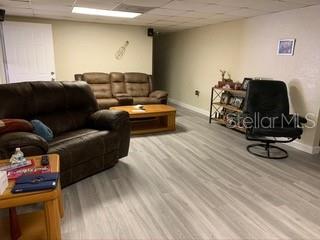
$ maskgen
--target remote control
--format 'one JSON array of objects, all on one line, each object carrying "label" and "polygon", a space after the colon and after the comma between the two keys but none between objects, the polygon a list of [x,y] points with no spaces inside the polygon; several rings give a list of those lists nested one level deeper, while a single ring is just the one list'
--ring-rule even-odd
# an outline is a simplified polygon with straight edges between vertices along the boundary
[{"label": "remote control", "polygon": [[41,157],[41,164],[42,166],[46,166],[49,165],[49,159],[47,155],[45,155]]}]

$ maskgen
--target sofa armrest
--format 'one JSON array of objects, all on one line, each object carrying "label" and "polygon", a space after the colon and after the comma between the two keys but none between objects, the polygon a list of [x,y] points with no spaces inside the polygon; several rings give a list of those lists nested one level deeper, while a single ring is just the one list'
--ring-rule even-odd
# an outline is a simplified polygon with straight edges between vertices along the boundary
[{"label": "sofa armrest", "polygon": [[102,130],[108,130],[117,132],[120,142],[118,157],[121,158],[127,156],[128,154],[130,142],[130,135],[131,129],[129,115],[126,111],[110,110],[99,110],[91,115],[89,119],[89,126],[95,129]]},{"label": "sofa armrest", "polygon": [[161,99],[162,98],[167,98],[168,94],[167,92],[161,90],[157,90],[152,92],[149,94],[149,97]]},{"label": "sofa armrest", "polygon": [[38,155],[45,154],[48,152],[48,144],[46,140],[39,136],[35,134],[27,132],[12,132],[14,133],[9,133],[1,135],[0,138],[0,158],[5,159],[5,158],[9,158],[11,155],[15,150],[15,148],[20,147],[26,156]]},{"label": "sofa armrest", "polygon": [[91,115],[89,118],[89,126],[95,129],[100,130],[118,130],[122,127],[124,127],[122,125],[129,121],[129,115],[128,113],[124,111],[112,110],[99,110]]}]

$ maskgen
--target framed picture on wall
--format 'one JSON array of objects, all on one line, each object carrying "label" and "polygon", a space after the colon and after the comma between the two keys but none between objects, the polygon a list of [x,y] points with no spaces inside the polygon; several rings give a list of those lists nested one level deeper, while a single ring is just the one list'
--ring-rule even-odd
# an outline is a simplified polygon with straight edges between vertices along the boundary
[{"label": "framed picture on wall", "polygon": [[281,39],[283,40],[279,40],[278,44],[278,48],[277,53],[279,55],[293,56],[294,53],[295,43],[296,40],[294,39]]}]

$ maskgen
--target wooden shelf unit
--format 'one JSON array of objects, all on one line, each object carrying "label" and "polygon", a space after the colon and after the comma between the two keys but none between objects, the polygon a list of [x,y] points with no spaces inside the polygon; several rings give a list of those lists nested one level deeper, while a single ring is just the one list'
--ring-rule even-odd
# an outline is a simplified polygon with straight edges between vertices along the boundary
[{"label": "wooden shelf unit", "polygon": [[246,93],[246,91],[244,90],[240,90],[228,89],[212,87],[215,89],[221,91],[229,92],[234,95],[245,95]]},{"label": "wooden shelf unit", "polygon": [[[245,97],[246,92],[247,91],[243,90],[225,89],[223,88],[212,87],[211,92],[210,106],[210,110],[209,123],[213,122],[212,121],[212,120],[219,124],[226,126],[227,126],[227,124],[226,120],[222,117],[221,117],[226,110],[230,112],[232,112],[236,114],[240,114],[243,112],[242,108],[238,108],[234,106],[227,104],[221,103],[221,97],[224,92],[227,92],[231,94],[229,95],[240,97]],[[246,132],[246,129],[242,127],[234,126],[232,129],[242,132]]]},{"label": "wooden shelf unit", "polygon": [[243,112],[242,109],[240,109],[236,107],[226,104],[225,104],[218,102],[214,102],[211,104],[217,105],[224,108],[229,110],[232,111],[237,112],[241,112],[239,113]]}]

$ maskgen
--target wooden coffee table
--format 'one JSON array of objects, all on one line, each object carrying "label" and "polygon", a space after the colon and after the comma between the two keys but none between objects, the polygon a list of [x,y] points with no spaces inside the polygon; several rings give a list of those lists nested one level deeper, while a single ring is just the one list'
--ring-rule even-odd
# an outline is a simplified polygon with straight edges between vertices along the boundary
[{"label": "wooden coffee table", "polygon": [[[62,200],[61,197],[61,193],[60,182],[54,190],[47,190],[24,193],[12,194],[11,191],[14,185],[14,181],[11,180],[3,195],[0,195],[0,209],[9,208],[14,209],[15,207],[42,202],[44,209],[41,211],[24,214],[18,216],[18,221],[21,227],[21,239],[61,239],[60,224],[60,218],[62,218],[64,213]],[[9,220],[4,219],[0,221],[0,239],[10,239],[10,227]],[[59,159],[59,155],[55,154],[49,154],[49,163],[52,172],[59,172],[60,168]],[[37,156],[35,157],[29,157],[26,159],[34,159],[36,167],[41,166],[41,156]],[[0,165],[5,164],[8,160],[1,160]]]},{"label": "wooden coffee table", "polygon": [[170,106],[162,104],[155,104],[153,105],[144,105],[144,111],[137,110],[134,106],[118,106],[109,108],[112,110],[119,110],[126,111],[129,113],[131,125],[131,134],[143,134],[159,132],[168,131],[175,131],[175,123],[176,109]]}]

